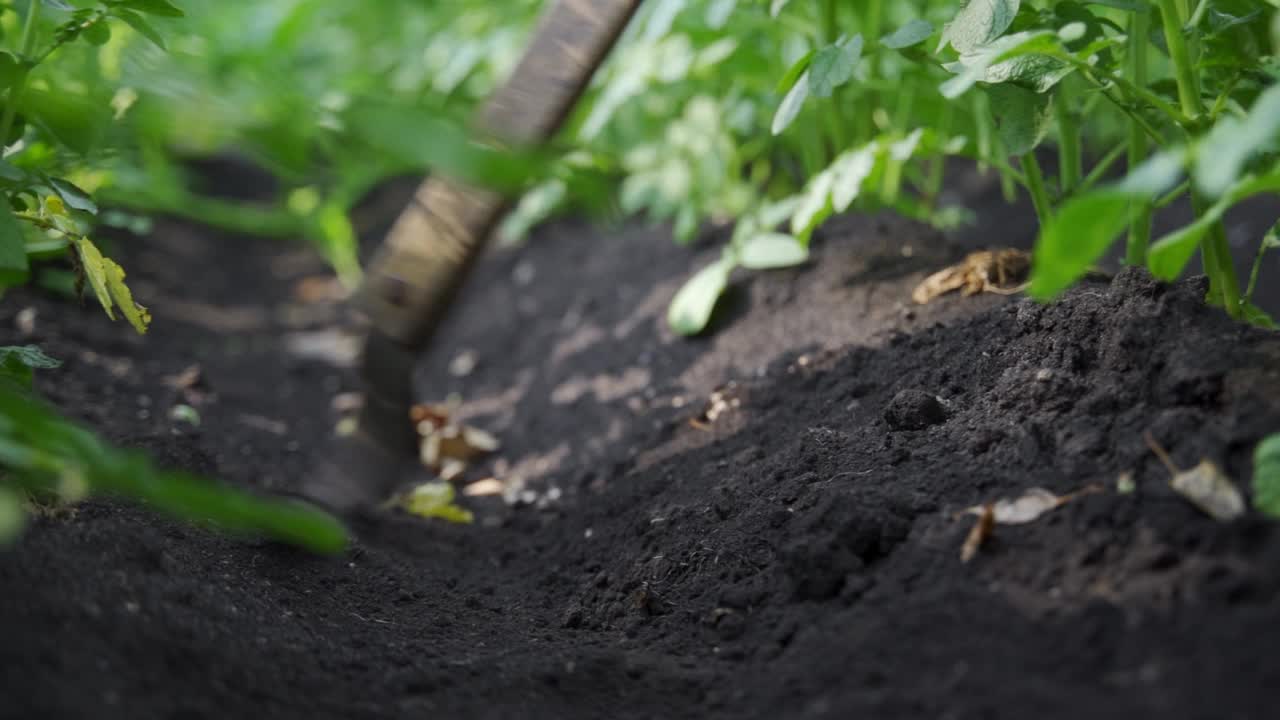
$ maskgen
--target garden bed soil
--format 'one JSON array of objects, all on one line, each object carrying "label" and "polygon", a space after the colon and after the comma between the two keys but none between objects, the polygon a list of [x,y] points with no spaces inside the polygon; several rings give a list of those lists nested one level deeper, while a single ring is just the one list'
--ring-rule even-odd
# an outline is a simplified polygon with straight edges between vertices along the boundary
[{"label": "garden bed soil", "polygon": [[[1280,427],[1280,337],[1231,322],[1202,303],[1202,279],[1162,286],[1136,270],[1084,283],[1050,306],[1013,296],[944,297],[924,307],[909,304],[913,283],[1014,223],[988,207],[979,230],[948,237],[892,216],[836,218],[815,236],[816,262],[799,269],[738,277],[707,338],[675,339],[664,326],[665,304],[689,271],[716,255],[715,242],[684,250],[659,231],[562,222],[539,231],[524,250],[491,253],[421,365],[420,399],[462,398],[461,416],[500,438],[502,450],[467,473],[467,483],[494,474],[517,502],[468,497],[477,521],[463,526],[390,514],[340,557],[315,557],[255,539],[234,539],[161,518],[124,502],[92,500],[38,519],[19,545],[0,555],[0,657],[5,718],[450,717],[493,718],[1103,718],[1260,718],[1272,716],[1280,676],[1280,531],[1256,514],[1219,524],[1173,493],[1142,435],[1150,431],[1184,467],[1209,457],[1247,489],[1253,444]],[[150,451],[160,462],[261,489],[286,489],[304,474],[340,420],[333,399],[354,388],[346,314],[311,251],[162,220],[152,239],[123,239],[113,248],[156,321],[144,339],[94,309],[33,291],[11,292],[0,309],[3,344],[37,342],[65,366],[40,374],[39,390],[62,410],[120,444]],[[999,526],[968,564],[959,555],[975,519],[958,511],[1038,486],[1062,494],[1095,484],[1100,487],[1024,526]],[[199,427],[170,417],[179,402],[199,411]],[[1134,492],[1116,492],[1120,474],[1132,473]],[[715,390],[724,401],[711,420],[704,413]]]}]

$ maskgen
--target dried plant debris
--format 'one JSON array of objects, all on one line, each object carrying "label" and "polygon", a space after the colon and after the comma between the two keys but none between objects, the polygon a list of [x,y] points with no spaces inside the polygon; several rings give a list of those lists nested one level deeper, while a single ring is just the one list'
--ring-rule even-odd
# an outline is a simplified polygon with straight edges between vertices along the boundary
[{"label": "dried plant debris", "polygon": [[999,249],[974,252],[965,257],[961,262],[933,274],[926,278],[913,290],[912,297],[917,304],[925,304],[942,295],[957,290],[966,297],[985,292],[1004,294],[1014,294],[1027,288],[1031,262],[1030,254],[1014,249]]},{"label": "dried plant debris", "polygon": [[1227,522],[1239,517],[1245,513],[1246,505],[1243,495],[1236,486],[1216,464],[1205,458],[1193,468],[1182,470],[1177,467],[1168,453],[1149,433],[1144,433],[1144,440],[1170,473],[1170,486],[1187,500],[1218,521]]},{"label": "dried plant debris", "polygon": [[472,461],[497,450],[499,446],[497,439],[488,433],[473,427],[457,423],[453,417],[456,403],[417,405],[411,409],[411,418],[420,437],[420,459],[423,464],[443,480],[450,481],[462,476]]},{"label": "dried plant debris", "polygon": [[503,495],[506,490],[506,484],[494,477],[491,477],[476,481],[465,486],[462,491],[465,496],[472,497],[495,496]]},{"label": "dried plant debris", "polygon": [[978,519],[967,535],[961,549],[961,562],[968,563],[975,557],[979,549],[992,532],[995,523],[994,518],[994,504],[989,503],[971,508],[967,512],[977,510]]},{"label": "dried plant debris", "polygon": [[707,404],[703,411],[697,416],[689,421],[694,427],[703,430],[710,430],[711,426],[721,417],[730,411],[740,407],[739,387],[736,382],[730,381],[711,393]]},{"label": "dried plant debris", "polygon": [[197,364],[193,364],[176,374],[163,377],[161,381],[164,385],[179,392],[188,405],[199,405],[210,399],[211,394],[204,378],[201,366]]},{"label": "dried plant debris", "polygon": [[1017,498],[989,502],[967,508],[959,514],[974,514],[979,518],[967,535],[961,551],[961,561],[967,563],[974,557],[981,546],[992,533],[995,525],[1008,525],[1025,524],[1035,521],[1048,512],[1084,495],[1100,492],[1104,489],[1098,485],[1090,485],[1071,493],[1059,496],[1046,489],[1037,487],[1029,489]]}]

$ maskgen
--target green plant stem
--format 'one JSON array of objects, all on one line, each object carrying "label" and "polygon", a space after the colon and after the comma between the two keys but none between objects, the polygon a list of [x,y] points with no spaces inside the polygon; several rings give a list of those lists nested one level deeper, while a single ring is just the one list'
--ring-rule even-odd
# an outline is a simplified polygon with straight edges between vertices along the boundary
[{"label": "green plant stem", "polygon": [[1115,146],[1099,159],[1080,183],[1076,189],[1075,194],[1082,194],[1093,188],[1106,174],[1118,159],[1124,154],[1127,148],[1126,144],[1122,143]]},{"label": "green plant stem", "polygon": [[1171,204],[1190,189],[1190,180],[1184,180],[1177,185],[1172,189],[1156,200],[1153,204],[1153,209],[1163,209]]},{"label": "green plant stem", "polygon": [[[887,158],[881,188],[881,198],[886,204],[891,205],[896,201],[900,193],[902,182],[902,174],[906,160],[900,160],[891,156]],[[915,99],[915,92],[910,89],[905,89],[897,95],[897,103],[892,120],[894,128],[902,128],[908,119]]]},{"label": "green plant stem", "polygon": [[1080,182],[1082,174],[1081,165],[1081,145],[1080,140],[1081,130],[1078,119],[1070,106],[1069,95],[1061,85],[1058,94],[1054,101],[1054,111],[1058,127],[1059,141],[1060,175],[1061,193],[1066,196],[1073,192]]},{"label": "green plant stem", "polygon": [[[846,98],[843,87],[835,87],[830,98],[830,112],[823,113],[830,137],[830,146],[823,160],[830,160],[847,146],[844,124],[844,102]],[[824,0],[821,24],[824,42],[830,44],[836,42],[840,36],[838,19],[839,11],[839,0]]]},{"label": "green plant stem", "polygon": [[1021,156],[1021,162],[1026,178],[1026,185],[1033,202],[1039,222],[1042,227],[1048,224],[1052,216],[1052,206],[1045,185],[1042,170],[1033,152]]},{"label": "green plant stem", "polygon": [[992,128],[984,93],[970,93],[973,115],[976,127],[976,147],[978,158],[978,170],[985,174],[989,167],[989,158],[993,157],[992,146]]},{"label": "green plant stem", "polygon": [[[1117,75],[1101,67],[1088,63],[1069,53],[1054,52],[1047,55],[1073,66],[1078,70],[1096,86],[1104,91],[1108,90],[1108,83],[1116,86],[1126,93],[1146,101],[1175,123],[1184,127],[1193,126],[1193,118],[1180,110],[1144,86],[1133,83],[1123,75]],[[1108,95],[1123,110],[1132,114],[1131,109],[1115,100]]]},{"label": "green plant stem", "polygon": [[837,19],[838,13],[838,4],[837,0],[825,0],[823,6],[823,17],[822,24],[825,43],[834,43],[838,38],[839,32]]},{"label": "green plant stem", "polygon": [[[878,44],[883,14],[883,0],[866,0],[863,4],[863,14],[861,20],[864,47],[868,48],[862,60],[867,70],[866,80],[873,82],[879,78],[879,54],[873,50]],[[861,143],[869,141],[875,132],[874,114],[883,96],[870,88],[861,99],[862,108],[855,114],[855,142]]]},{"label": "green plant stem", "polygon": [[801,115],[796,121],[806,123],[808,132],[804,133],[800,140],[801,159],[805,179],[809,178],[821,171],[826,164],[823,160],[823,142],[820,121],[814,117],[812,112],[806,112],[802,111]]},{"label": "green plant stem", "polygon": [[[1144,88],[1148,81],[1147,36],[1149,29],[1149,15],[1145,12],[1134,12],[1130,20],[1126,68],[1131,84]],[[1131,215],[1126,244],[1126,264],[1140,266],[1145,265],[1150,241],[1152,222],[1152,209],[1149,201],[1135,200],[1131,205]],[[1132,117],[1129,124],[1128,152],[1127,159],[1129,169],[1138,167],[1146,158],[1148,149],[1145,129]]]},{"label": "green plant stem", "polygon": [[3,115],[0,119],[0,146],[6,146],[16,116],[17,108],[25,91],[31,67],[29,60],[35,46],[35,24],[40,11],[40,0],[29,0],[27,16],[24,21],[21,40],[21,68],[9,91]]},{"label": "green plant stem", "polygon": [[1186,24],[1186,29],[1190,30],[1198,26],[1209,6],[1209,0],[1199,0],[1195,10],[1191,13],[1190,18]]},{"label": "green plant stem", "polygon": [[[1202,262],[1211,282],[1210,295],[1219,302],[1231,317],[1237,318],[1241,317],[1240,289],[1223,223],[1219,220],[1213,224],[1201,244]],[[1209,202],[1199,193],[1193,190],[1192,195],[1193,209],[1196,217],[1201,217],[1208,208]]]},{"label": "green plant stem", "polygon": [[1197,119],[1203,111],[1194,63],[1187,43],[1182,33],[1182,18],[1179,13],[1177,0],[1158,0],[1165,39],[1174,68],[1175,76],[1179,99],[1183,114],[1193,121]]},{"label": "green plant stem", "polygon": [[[1183,111],[1195,123],[1204,115],[1204,107],[1198,83],[1193,55],[1182,33],[1182,27],[1187,11],[1187,3],[1182,0],[1159,0],[1164,34],[1174,68],[1180,103]],[[1223,223],[1219,219],[1204,237],[1201,243],[1202,262],[1210,280],[1210,296],[1221,304],[1231,317],[1239,318],[1242,312],[1238,279],[1235,272]],[[1201,194],[1193,190],[1192,203],[1196,217],[1200,217],[1210,204]]]},{"label": "green plant stem", "polygon": [[1261,266],[1263,257],[1267,250],[1275,246],[1272,241],[1280,231],[1280,222],[1277,222],[1265,236],[1260,245],[1252,265],[1249,280],[1242,300],[1246,303],[1251,302],[1256,288],[1257,281]]},{"label": "green plant stem", "polygon": [[284,238],[303,238],[307,228],[303,218],[283,208],[257,207],[234,201],[184,192],[175,197],[162,197],[150,193],[104,188],[96,193],[97,197],[106,204],[120,206],[137,212],[160,213],[181,217],[240,234]]},{"label": "green plant stem", "polygon": [[[945,154],[941,154],[931,160],[924,186],[924,195],[926,204],[931,211],[936,209],[936,203],[943,187],[946,158]],[[939,138],[945,138],[950,132],[953,120],[954,111],[952,103],[944,103],[936,128]]]}]

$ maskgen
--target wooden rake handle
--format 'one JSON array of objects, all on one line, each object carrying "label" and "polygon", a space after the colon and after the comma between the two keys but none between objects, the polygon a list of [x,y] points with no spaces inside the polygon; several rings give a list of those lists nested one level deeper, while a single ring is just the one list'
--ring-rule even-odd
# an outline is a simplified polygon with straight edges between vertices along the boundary
[{"label": "wooden rake handle", "polygon": [[[368,314],[377,332],[414,351],[426,345],[485,245],[491,231],[509,205],[499,194],[438,176],[425,180],[399,217],[373,259],[355,302]],[[533,38],[512,75],[484,104],[477,119],[478,129],[500,142],[528,144],[547,140],[558,131],[639,5],[641,0],[556,0],[542,17]]]}]

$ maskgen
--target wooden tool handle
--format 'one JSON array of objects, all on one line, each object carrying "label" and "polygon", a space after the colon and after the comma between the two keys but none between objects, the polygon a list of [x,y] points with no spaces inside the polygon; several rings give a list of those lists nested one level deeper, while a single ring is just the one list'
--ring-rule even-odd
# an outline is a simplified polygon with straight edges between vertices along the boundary
[{"label": "wooden tool handle", "polygon": [[[509,203],[496,193],[434,176],[421,185],[409,206],[402,212],[373,259],[357,301],[379,332],[415,350],[426,344],[487,241],[488,236]],[[639,5],[640,0],[557,0],[541,19],[534,37],[514,72],[481,109],[477,121],[480,130],[498,141],[525,144],[547,140],[558,130]]]}]

